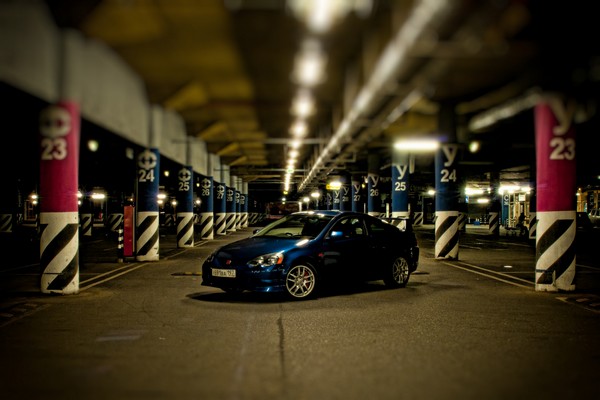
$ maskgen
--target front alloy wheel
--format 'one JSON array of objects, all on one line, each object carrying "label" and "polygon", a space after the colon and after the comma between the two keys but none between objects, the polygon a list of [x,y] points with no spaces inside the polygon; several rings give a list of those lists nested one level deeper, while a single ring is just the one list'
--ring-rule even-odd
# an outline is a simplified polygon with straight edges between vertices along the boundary
[{"label": "front alloy wheel", "polygon": [[316,274],[313,268],[308,265],[294,265],[288,272],[286,276],[286,290],[288,295],[295,299],[307,298],[314,290],[316,282]]},{"label": "front alloy wheel", "polygon": [[409,279],[410,274],[408,261],[404,257],[400,256],[395,259],[391,267],[388,272],[388,276],[384,279],[384,283],[388,286],[393,287],[405,287]]}]

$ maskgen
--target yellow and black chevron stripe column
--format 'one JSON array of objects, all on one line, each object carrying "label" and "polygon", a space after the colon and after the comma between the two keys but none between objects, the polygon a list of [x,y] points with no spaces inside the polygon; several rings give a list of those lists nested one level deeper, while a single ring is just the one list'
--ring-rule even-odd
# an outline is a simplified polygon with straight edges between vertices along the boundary
[{"label": "yellow and black chevron stripe column", "polygon": [[214,239],[214,212],[204,212],[200,214],[200,227],[199,225],[201,239],[210,240]]},{"label": "yellow and black chevron stripe column", "polygon": [[236,216],[235,207],[235,192],[233,188],[227,186],[226,197],[226,230],[225,228],[226,233],[232,232],[236,232],[235,223]]},{"label": "yellow and black chevron stripe column", "polygon": [[424,217],[423,212],[415,212],[414,215],[414,220],[413,225],[415,226],[419,226],[423,225]]},{"label": "yellow and black chevron stripe column", "polygon": [[538,221],[537,218],[537,213],[534,211],[530,211],[529,214],[529,223],[528,227],[529,233],[529,239],[536,239]]},{"label": "yellow and black chevron stripe column", "polygon": [[178,203],[177,222],[176,220],[177,244],[177,248],[194,247],[194,205],[193,200],[194,196],[193,189],[194,176],[192,166],[186,165],[181,168],[178,173],[178,188],[177,197]]},{"label": "yellow and black chevron stripe column", "polygon": [[12,214],[0,214],[0,233],[10,233],[12,232],[13,218]]},{"label": "yellow and black chevron stripe column", "polygon": [[120,226],[122,225],[123,221],[123,214],[121,213],[113,213],[108,215],[107,222],[107,228],[108,228],[110,232],[117,232]]},{"label": "yellow and black chevron stripe column", "polygon": [[499,216],[500,216],[499,212],[495,211],[490,211],[489,215],[488,228],[488,234],[498,236],[499,234],[500,220]]},{"label": "yellow and black chevron stripe column", "polygon": [[242,228],[241,223],[242,223],[241,206],[241,192],[237,190],[235,192],[235,209],[236,217],[235,215],[234,225],[236,229],[236,230],[240,230]]},{"label": "yellow and black chevron stripe column", "polygon": [[136,259],[139,261],[155,261],[159,260],[159,209],[157,201],[159,190],[160,153],[157,148],[149,148],[141,152],[138,156],[138,171],[136,219],[136,230],[135,234],[136,240]]},{"label": "yellow and black chevron stripe column", "polygon": [[226,232],[234,232],[236,231],[234,221],[235,223],[236,214],[233,212],[229,212],[227,213],[226,214]]},{"label": "yellow and black chevron stripe column", "polygon": [[193,247],[194,243],[194,235],[193,212],[188,212],[184,213],[177,213],[177,247]]},{"label": "yellow and black chevron stripe column", "polygon": [[458,200],[460,196],[460,192],[458,184],[460,180],[457,166],[460,146],[454,143],[443,143],[436,153],[435,160],[435,166],[436,194],[435,203],[436,207],[435,218],[435,257],[438,259],[450,259],[457,260],[459,253],[459,205]]},{"label": "yellow and black chevron stripe column", "polygon": [[199,176],[200,186],[200,198],[201,202],[200,207],[200,211],[199,230],[201,239],[206,240],[214,240],[214,212],[215,206],[214,183],[213,176]]},{"label": "yellow and black chevron stripe column", "polygon": [[40,214],[40,264],[43,268],[43,273],[41,279],[41,288],[43,293],[53,293],[70,294],[79,292],[79,263],[78,212],[65,212],[49,213],[45,212]]},{"label": "yellow and black chevron stripe column", "polygon": [[537,226],[538,222],[537,217],[537,195],[533,190],[530,195],[529,223],[528,224],[528,238],[534,240],[535,240],[537,232]]},{"label": "yellow and black chevron stripe column", "polygon": [[159,259],[159,213],[154,211],[148,211],[144,212],[140,211],[137,214],[137,226],[136,224],[137,239],[136,243],[137,253],[136,257],[138,261],[155,261]]},{"label": "yellow and black chevron stripe column", "polygon": [[435,228],[435,257],[437,258],[458,259],[459,247],[458,213],[459,211],[436,211]]},{"label": "yellow and black chevron stripe column", "polygon": [[259,218],[259,213],[255,212],[251,212],[249,215],[249,225],[255,225]]},{"label": "yellow and black chevron stripe column", "polygon": [[576,261],[575,236],[576,232],[575,211],[565,211],[561,212],[538,212],[538,236],[536,242],[536,269],[535,278],[536,290],[543,291],[574,290],[573,282],[575,277]]},{"label": "yellow and black chevron stripe column", "polygon": [[466,224],[467,214],[464,212],[459,211],[458,218],[458,229],[461,233],[462,232],[466,231]]},{"label": "yellow and black chevron stripe column", "polygon": [[226,215],[225,211],[220,213],[215,213],[215,226],[217,235],[226,235]]},{"label": "yellow and black chevron stripe column", "polygon": [[92,219],[93,215],[90,213],[82,213],[80,222],[81,228],[80,226],[81,231],[80,234],[84,237],[91,237],[92,235],[92,228],[93,230]]}]

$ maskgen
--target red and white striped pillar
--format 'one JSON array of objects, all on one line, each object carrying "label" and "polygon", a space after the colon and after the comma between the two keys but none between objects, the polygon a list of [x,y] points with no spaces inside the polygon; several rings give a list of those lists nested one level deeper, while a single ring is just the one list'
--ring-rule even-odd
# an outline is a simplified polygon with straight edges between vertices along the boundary
[{"label": "red and white striped pillar", "polygon": [[78,182],[78,175],[80,124],[79,108],[76,103],[65,101],[48,107],[41,113],[40,121],[40,265],[42,270],[41,283],[41,292],[46,293],[74,294],[79,291],[79,247]]},{"label": "red and white striped pillar", "polygon": [[572,126],[572,114],[563,102],[556,96],[546,98],[535,107],[535,116],[537,185],[536,189],[537,221],[535,287],[535,291],[575,291],[574,283],[576,264],[575,240],[576,228],[576,205],[575,201],[576,185],[576,167],[575,132]]}]

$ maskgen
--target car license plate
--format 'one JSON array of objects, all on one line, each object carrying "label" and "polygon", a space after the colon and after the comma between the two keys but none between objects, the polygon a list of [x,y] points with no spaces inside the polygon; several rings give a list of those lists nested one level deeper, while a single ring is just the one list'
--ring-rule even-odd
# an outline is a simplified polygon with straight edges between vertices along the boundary
[{"label": "car license plate", "polygon": [[234,269],[214,269],[213,267],[212,271],[212,275],[216,277],[236,278],[236,270]]}]

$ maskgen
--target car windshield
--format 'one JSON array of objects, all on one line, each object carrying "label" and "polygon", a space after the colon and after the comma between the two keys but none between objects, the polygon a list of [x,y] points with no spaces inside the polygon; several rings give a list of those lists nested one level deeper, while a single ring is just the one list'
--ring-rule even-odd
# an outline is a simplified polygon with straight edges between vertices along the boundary
[{"label": "car windshield", "polygon": [[254,235],[256,236],[271,237],[284,237],[297,238],[299,237],[311,239],[315,238],[325,227],[332,218],[332,216],[315,213],[313,214],[295,214],[289,215],[267,226]]}]

